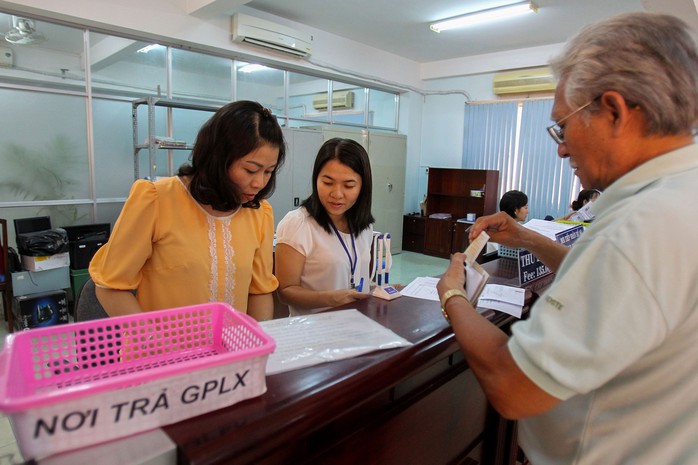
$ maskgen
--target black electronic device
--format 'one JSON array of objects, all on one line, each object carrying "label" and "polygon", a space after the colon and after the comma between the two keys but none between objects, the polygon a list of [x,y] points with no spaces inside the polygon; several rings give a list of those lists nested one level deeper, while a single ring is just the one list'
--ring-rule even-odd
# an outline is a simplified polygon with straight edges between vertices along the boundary
[{"label": "black electronic device", "polygon": [[98,224],[92,224],[62,227],[67,233],[69,242],[70,262],[70,267],[77,270],[88,268],[92,258],[99,248],[107,242],[109,238],[111,226],[109,223],[100,223]]},{"label": "black electronic device", "polygon": [[51,221],[49,216],[42,216],[36,217],[14,219],[14,223],[16,239],[17,245],[20,241],[17,238],[20,234],[36,232],[51,229]]},{"label": "black electronic device", "polygon": [[58,290],[54,291],[20,296],[15,297],[14,309],[13,307],[16,328],[21,330],[55,325],[58,324],[64,324],[69,323],[67,301],[67,293],[63,290]]}]

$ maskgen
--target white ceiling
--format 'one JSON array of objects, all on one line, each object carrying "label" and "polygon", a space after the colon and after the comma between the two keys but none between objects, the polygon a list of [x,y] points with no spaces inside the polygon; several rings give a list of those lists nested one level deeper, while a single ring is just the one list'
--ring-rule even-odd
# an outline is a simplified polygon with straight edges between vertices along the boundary
[{"label": "white ceiling", "polygon": [[[660,11],[673,13],[687,20],[693,25],[698,25],[698,17],[694,0],[533,0],[539,6],[538,13],[458,31],[446,31],[439,34],[429,30],[429,24],[433,21],[462,14],[477,8],[492,7],[513,0],[259,0],[243,1],[237,0],[232,3],[244,4],[248,7],[278,16],[372,46],[421,63],[544,45],[563,43],[585,25],[602,18],[626,11]],[[210,3],[227,2],[231,0],[206,0]]]},{"label": "white ceiling", "polygon": [[[461,14],[476,8],[492,7],[513,0],[177,0],[197,7],[188,9],[190,15],[204,17],[226,17],[240,10],[254,14],[254,10],[286,19],[298,24],[321,30],[383,50],[420,63],[427,63],[456,58],[463,58],[497,52],[563,43],[585,25],[605,17],[625,11],[653,11],[671,13],[685,20],[698,32],[697,0],[533,0],[538,6],[538,13],[463,30],[446,31],[439,34],[429,30],[429,24],[433,21]],[[69,53],[82,50],[82,35],[78,29],[67,35],[65,28],[37,20],[36,27],[50,39],[40,47]],[[5,32],[12,26],[11,16],[0,13],[0,33]]]}]

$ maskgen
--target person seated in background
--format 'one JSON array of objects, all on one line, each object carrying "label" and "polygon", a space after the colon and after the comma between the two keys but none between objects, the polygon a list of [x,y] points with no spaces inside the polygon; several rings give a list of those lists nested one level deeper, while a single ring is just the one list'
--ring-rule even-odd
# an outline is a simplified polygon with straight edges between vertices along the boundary
[{"label": "person seated in background", "polygon": [[372,177],[368,154],[360,144],[350,139],[335,138],[323,143],[316,157],[312,177],[312,194],[302,202],[301,207],[288,213],[278,224],[275,257],[275,270],[279,283],[279,298],[288,305],[291,316],[313,313],[323,309],[352,302],[367,297],[370,287],[370,269],[374,219],[371,213],[372,193]]},{"label": "person seated in background", "polygon": [[510,216],[520,222],[524,222],[526,220],[528,213],[528,198],[526,194],[517,190],[510,190],[501,197],[499,204],[500,211],[506,212]]},{"label": "person seated in background", "polygon": [[580,218],[577,212],[588,204],[596,200],[601,195],[601,191],[597,189],[582,189],[578,195],[577,199],[572,202],[570,206],[572,211],[559,220],[582,221],[588,221],[593,219],[593,215],[589,218]]},{"label": "person seated in background", "polygon": [[108,242],[97,251],[90,264],[89,273],[96,286],[96,297],[110,316],[177,307],[216,301],[227,303],[259,320],[270,319],[273,314],[273,298],[278,282],[272,273],[274,220],[272,208],[265,199],[274,191],[276,174],[285,157],[285,141],[279,124],[270,111],[256,102],[239,101],[223,106],[201,128],[196,139],[190,164],[180,167],[177,176],[164,178],[155,181],[137,180],[133,185]]}]

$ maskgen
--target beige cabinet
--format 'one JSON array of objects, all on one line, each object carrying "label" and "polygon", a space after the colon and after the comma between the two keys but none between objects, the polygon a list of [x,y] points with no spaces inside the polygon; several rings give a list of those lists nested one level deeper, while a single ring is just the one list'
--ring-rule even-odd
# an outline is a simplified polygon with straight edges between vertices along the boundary
[{"label": "beige cabinet", "polygon": [[274,210],[275,227],[289,211],[298,207],[302,201],[312,193],[311,179],[312,175],[312,169],[317,152],[323,141],[323,137],[321,133],[315,130],[291,128],[282,128],[287,145],[286,161],[277,174],[276,188],[272,196],[268,199]]}]

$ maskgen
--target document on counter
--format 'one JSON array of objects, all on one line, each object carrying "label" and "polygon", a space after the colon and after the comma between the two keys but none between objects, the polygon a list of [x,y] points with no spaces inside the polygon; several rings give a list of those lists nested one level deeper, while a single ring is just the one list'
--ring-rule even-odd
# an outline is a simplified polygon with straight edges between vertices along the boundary
[{"label": "document on counter", "polygon": [[284,318],[260,322],[261,327],[276,341],[276,348],[267,361],[266,374],[270,375],[314,365],[353,357],[378,350],[410,346],[413,344],[355,309],[348,309],[301,316]]},{"label": "document on counter", "polygon": [[403,296],[407,296],[429,300],[440,301],[436,287],[436,286],[439,281],[439,278],[429,277],[417,277],[400,291]]},{"label": "document on counter", "polygon": [[509,286],[489,284],[484,287],[478,302],[479,307],[498,310],[519,318],[521,317],[525,299],[525,289]]}]

